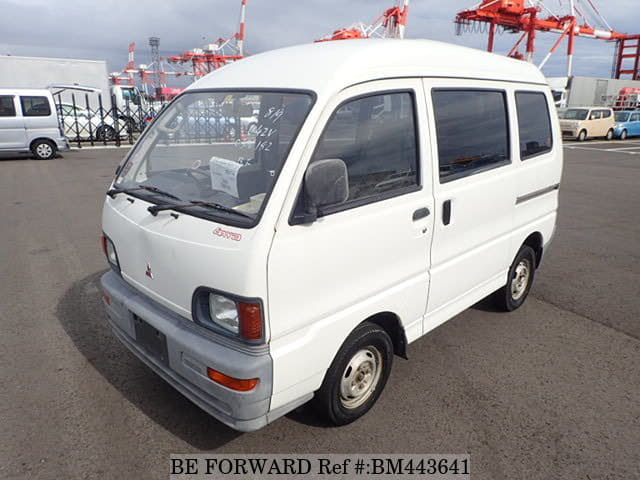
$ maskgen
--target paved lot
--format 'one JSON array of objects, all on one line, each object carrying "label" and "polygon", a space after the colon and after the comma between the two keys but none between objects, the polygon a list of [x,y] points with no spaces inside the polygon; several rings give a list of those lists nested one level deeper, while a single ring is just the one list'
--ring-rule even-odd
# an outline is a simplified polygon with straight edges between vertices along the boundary
[{"label": "paved lot", "polygon": [[566,148],[570,150],[602,151],[620,153],[630,155],[640,155],[640,137],[623,141],[617,140],[612,141],[600,140],[595,140],[584,142],[569,141],[565,143]]},{"label": "paved lot", "polygon": [[558,235],[525,307],[512,314],[498,314],[483,303],[470,309],[411,346],[410,361],[397,361],[388,387],[376,407],[362,420],[344,428],[328,428],[304,408],[255,433],[239,434],[213,420],[153,374],[117,342],[106,327],[99,298],[98,279],[105,265],[98,241],[103,193],[124,150],[84,150],[54,161],[0,160],[0,265],[0,479],[119,478],[166,478],[170,452],[471,452],[473,479],[640,479],[640,142],[568,144]]}]

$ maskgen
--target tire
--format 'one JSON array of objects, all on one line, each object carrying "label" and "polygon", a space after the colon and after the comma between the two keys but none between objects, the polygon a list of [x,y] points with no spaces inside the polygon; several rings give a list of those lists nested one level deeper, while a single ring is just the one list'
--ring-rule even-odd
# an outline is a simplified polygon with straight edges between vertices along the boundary
[{"label": "tire", "polygon": [[105,125],[107,126],[100,126],[96,131],[95,135],[97,140],[102,141],[109,141],[115,139],[115,130],[111,126]]},{"label": "tire", "polygon": [[627,130],[623,130],[620,135],[620,139],[622,140],[626,140],[628,138],[628,134]]},{"label": "tire", "polygon": [[584,142],[587,138],[587,131],[585,130],[581,130],[578,135],[577,137],[577,141],[582,142]]},{"label": "tire", "polygon": [[527,245],[523,245],[518,252],[509,270],[508,279],[507,284],[495,293],[495,301],[496,305],[500,310],[508,312],[514,311],[522,305],[526,299],[532,286],[535,275],[536,255],[534,250]]},{"label": "tire", "polygon": [[46,160],[54,158],[56,156],[57,150],[55,143],[49,140],[41,140],[37,140],[31,144],[31,151],[34,157],[39,160]]},{"label": "tire", "polygon": [[379,326],[366,321],[360,325],[350,334],[341,347],[327,372],[320,388],[316,393],[314,400],[315,406],[319,413],[334,425],[346,425],[356,420],[372,408],[382,392],[390,375],[393,359],[393,346],[388,334]]},{"label": "tire", "polygon": [[611,129],[607,132],[607,134],[605,138],[608,142],[609,141],[613,140],[614,136],[614,131],[615,130]]}]

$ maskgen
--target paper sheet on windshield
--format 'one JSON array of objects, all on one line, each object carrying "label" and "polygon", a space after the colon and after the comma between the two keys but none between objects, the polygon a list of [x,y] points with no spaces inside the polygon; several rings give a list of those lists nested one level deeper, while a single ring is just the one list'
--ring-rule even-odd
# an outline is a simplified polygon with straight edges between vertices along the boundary
[{"label": "paper sheet on windshield", "polygon": [[225,192],[235,198],[239,198],[237,178],[238,172],[242,165],[239,163],[223,158],[213,156],[210,160],[210,169],[212,189],[215,191]]}]

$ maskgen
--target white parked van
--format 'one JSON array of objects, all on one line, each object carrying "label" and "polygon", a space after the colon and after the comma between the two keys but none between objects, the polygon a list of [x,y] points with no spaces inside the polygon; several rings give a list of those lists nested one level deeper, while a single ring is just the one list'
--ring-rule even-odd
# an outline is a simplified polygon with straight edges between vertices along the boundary
[{"label": "white parked van", "polygon": [[[541,73],[529,63],[439,42],[408,40],[356,40],[310,44],[256,55],[224,67],[193,84],[157,118],[119,168],[103,207],[103,245],[111,270],[102,277],[105,306],[115,335],[154,371],[207,412],[237,430],[255,430],[311,399],[330,421],[338,425],[352,422],[370,409],[380,395],[389,376],[394,355],[408,358],[412,342],[490,294],[506,312],[520,307],[529,293],[535,272],[554,233],[562,166],[561,134],[550,89]],[[229,116],[242,117],[246,111],[258,111],[258,126],[246,138],[206,138],[191,119],[211,114],[213,123],[225,110]]]},{"label": "white parked van", "polygon": [[57,152],[69,150],[68,142],[61,129],[52,96],[51,91],[36,89],[0,89],[0,153],[26,153],[30,152],[38,159],[49,159],[54,158]]}]

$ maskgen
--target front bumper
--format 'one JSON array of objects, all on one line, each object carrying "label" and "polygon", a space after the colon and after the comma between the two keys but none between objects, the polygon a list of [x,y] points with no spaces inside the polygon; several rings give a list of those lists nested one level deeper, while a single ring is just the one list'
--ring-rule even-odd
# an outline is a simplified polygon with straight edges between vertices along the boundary
[{"label": "front bumper", "polygon": [[63,152],[69,151],[70,150],[70,146],[68,141],[66,137],[60,137],[62,138],[57,138],[56,141],[58,151]]},{"label": "front bumper", "polygon": [[564,137],[577,137],[578,133],[578,129],[574,127],[562,127],[561,129],[563,138]]},{"label": "front bumper", "polygon": [[[104,302],[109,322],[117,338],[156,373],[194,403],[211,415],[232,428],[242,431],[258,430],[283,413],[269,412],[273,381],[272,380],[273,364],[267,345],[259,346],[235,345],[234,341],[219,336],[172,312],[134,289],[115,273],[111,271],[102,276],[102,289],[111,301]],[[136,340],[134,321],[135,315],[166,336],[168,358],[164,363],[147,352]],[[207,377],[207,366],[237,378],[260,378],[258,386],[250,392],[237,392],[215,383]]]}]

